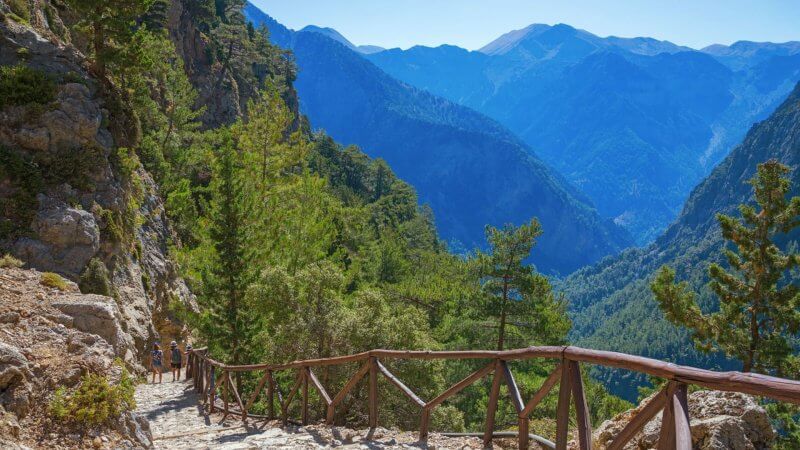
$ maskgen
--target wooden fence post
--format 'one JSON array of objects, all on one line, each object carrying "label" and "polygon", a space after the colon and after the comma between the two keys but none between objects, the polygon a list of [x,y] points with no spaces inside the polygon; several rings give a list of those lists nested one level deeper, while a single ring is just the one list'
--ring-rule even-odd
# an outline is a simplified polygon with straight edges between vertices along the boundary
[{"label": "wooden fence post", "polygon": [[209,375],[209,391],[207,395],[209,407],[209,412],[213,414],[216,410],[215,404],[217,387],[216,372],[212,366]]},{"label": "wooden fence post", "polygon": [[674,389],[672,405],[673,405],[673,418],[675,426],[674,432],[675,436],[675,450],[692,450],[692,444],[689,413],[688,411],[687,384],[679,383]]},{"label": "wooden fence post", "polygon": [[205,367],[204,366],[204,362],[201,358],[198,363],[199,365],[199,372],[201,375],[198,379],[196,384],[195,389],[198,394],[203,392],[204,372]]},{"label": "wooden fence post", "polygon": [[529,446],[529,431],[530,419],[527,417],[520,417],[518,420],[518,448],[521,450],[528,450]]},{"label": "wooden fence post", "polygon": [[592,450],[592,437],[591,420],[586,400],[582,382],[580,367],[578,362],[570,361],[569,365],[572,394],[574,398],[576,413],[578,432],[578,442],[580,450]]},{"label": "wooden fence post", "polygon": [[561,377],[561,381],[559,389],[559,397],[557,409],[557,423],[556,450],[566,450],[567,446],[569,421],[570,400],[571,390],[571,380],[570,382],[571,372],[569,369],[569,362],[565,360],[562,364]]},{"label": "wooden fence post", "polygon": [[378,376],[377,358],[373,357],[370,357],[369,364],[369,426],[372,430],[377,427],[378,417],[378,385],[377,374]]},{"label": "wooden fence post", "polygon": [[223,395],[224,415],[226,418],[229,413],[229,378],[225,375],[228,373],[223,370],[221,373],[223,380]]},{"label": "wooden fence post", "polygon": [[496,359],[495,364],[494,376],[492,382],[487,409],[487,414],[485,424],[485,429],[483,439],[483,443],[484,447],[488,447],[491,444],[495,421],[495,417],[498,401],[501,382],[504,377],[501,366],[500,361]]},{"label": "wooden fence post", "polygon": [[309,398],[308,395],[309,375],[309,371],[308,367],[303,367],[302,369],[304,372],[302,386],[302,415],[301,413],[302,420],[302,424],[305,425],[308,423],[308,402]]},{"label": "wooden fence post", "polygon": [[430,410],[427,406],[422,409],[421,416],[419,435],[419,442],[426,442],[428,437],[428,433],[430,420]]},{"label": "wooden fence post", "polygon": [[271,369],[267,371],[268,381],[267,393],[268,411],[268,416],[270,420],[274,420],[275,417],[274,412],[274,399],[275,383]]}]

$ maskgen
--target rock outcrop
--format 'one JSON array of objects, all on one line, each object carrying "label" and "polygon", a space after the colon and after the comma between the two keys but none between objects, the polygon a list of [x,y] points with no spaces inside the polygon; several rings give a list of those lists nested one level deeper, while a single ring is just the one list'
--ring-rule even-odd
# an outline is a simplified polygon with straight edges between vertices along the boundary
[{"label": "rock outcrop", "polygon": [[49,408],[55,389],[76,387],[86,373],[103,374],[113,381],[119,377],[120,369],[114,362],[116,358],[131,357],[135,352],[133,338],[123,330],[123,321],[114,300],[108,297],[81,294],[74,283],[66,282],[63,290],[42,284],[42,272],[10,268],[0,268],[0,448],[7,448],[6,443],[24,444],[36,448],[83,448],[93,445],[94,438],[99,438],[103,448],[148,448],[152,444],[147,421],[129,412],[114,420],[109,429],[92,429],[88,433],[65,432],[53,421]]},{"label": "rock outcrop", "polygon": [[[771,448],[774,435],[767,413],[751,396],[739,393],[714,391],[697,391],[689,395],[688,400],[693,447],[698,450],[759,450]],[[603,423],[595,432],[594,437],[596,447],[602,449],[612,442],[617,435],[643,406],[639,406]],[[656,449],[661,426],[661,412],[655,418],[648,423],[640,433],[635,436],[624,449],[628,450]]]},{"label": "rock outcrop", "polygon": [[[149,174],[140,167],[128,174],[120,161],[119,147],[130,146],[133,134],[128,131],[126,106],[112,86],[105,86],[92,75],[85,57],[71,45],[63,30],[51,30],[49,26],[61,23],[56,10],[45,0],[35,2],[32,12],[47,9],[49,14],[33,16],[31,25],[19,23],[4,15],[0,16],[0,66],[22,65],[45,74],[54,84],[53,101],[0,107],[0,165],[19,160],[31,170],[17,179],[2,174],[14,172],[0,167],[0,205],[17,203],[18,217],[0,218],[0,253],[10,252],[34,269],[58,273],[76,282],[92,259],[99,259],[107,267],[111,284],[114,288],[113,315],[119,320],[121,329],[112,333],[127,335],[134,345],[123,344],[129,354],[119,354],[136,370],[143,370],[140,364],[153,341],[181,338],[185,330],[169,311],[169,303],[176,302],[189,309],[195,309],[194,299],[168,255],[168,245],[176,241],[155,184]],[[114,350],[120,352],[119,339],[106,335]],[[5,0],[0,0],[0,14],[11,11]],[[96,317],[85,329],[103,323]],[[89,319],[75,318],[77,325]]]}]

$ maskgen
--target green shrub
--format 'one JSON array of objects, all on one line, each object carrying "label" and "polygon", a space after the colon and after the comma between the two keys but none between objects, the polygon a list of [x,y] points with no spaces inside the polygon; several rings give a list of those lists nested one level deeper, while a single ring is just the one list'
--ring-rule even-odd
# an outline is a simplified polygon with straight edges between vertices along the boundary
[{"label": "green shrub", "polygon": [[[72,391],[62,388],[58,389],[50,403],[50,411],[53,417],[60,421],[69,422],[89,427],[107,424],[111,420],[117,418],[123,413],[135,408],[134,392],[135,388],[135,380],[123,366],[119,384],[111,385],[106,377],[96,374],[87,374],[82,378],[79,386]],[[115,364],[121,365],[120,361]]]},{"label": "green shrub", "polygon": [[45,286],[57,289],[63,291],[67,289],[67,284],[65,280],[59,275],[55,273],[50,272],[42,273],[40,283]]},{"label": "green shrub", "polygon": [[62,75],[62,80],[61,78],[62,83],[76,83],[80,84],[87,85],[87,80],[81,75],[73,71],[70,71]]},{"label": "green shrub", "polygon": [[55,98],[56,88],[56,84],[46,73],[40,70],[33,69],[21,64],[14,66],[0,66],[0,109],[6,106],[15,105],[37,104],[44,105],[49,103]]},{"label": "green shrub", "polygon": [[142,272],[141,276],[141,280],[143,288],[146,292],[150,292],[151,286],[150,279],[149,275],[145,272]]},{"label": "green shrub", "polygon": [[38,208],[38,201],[35,195],[42,190],[43,184],[39,167],[30,157],[20,152],[13,151],[0,145],[0,183],[10,183],[10,195],[0,196],[0,239],[9,238],[27,228],[33,219]]},{"label": "green shrub", "polygon": [[0,268],[19,268],[24,266],[24,262],[16,258],[9,254],[5,254],[4,256],[0,257]]},{"label": "green shrub", "polygon": [[105,149],[96,145],[86,145],[78,147],[69,147],[60,149],[56,152],[50,152],[40,156],[37,162],[42,167],[47,183],[55,185],[66,183],[79,190],[90,190],[94,187],[90,175],[106,164]]},{"label": "green shrub", "polygon": [[7,2],[18,22],[29,23],[31,19],[31,14],[29,6],[27,0],[8,0]]},{"label": "green shrub", "polygon": [[81,292],[85,294],[96,294],[113,297],[113,289],[109,277],[109,273],[104,263],[99,258],[92,258],[79,278],[79,287]]}]

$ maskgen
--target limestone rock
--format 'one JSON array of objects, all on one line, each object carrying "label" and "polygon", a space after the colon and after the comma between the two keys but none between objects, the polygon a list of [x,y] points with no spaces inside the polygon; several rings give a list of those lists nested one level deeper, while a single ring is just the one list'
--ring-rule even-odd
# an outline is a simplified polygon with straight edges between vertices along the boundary
[{"label": "limestone rock", "polygon": [[83,295],[70,297],[51,304],[63,313],[73,318],[73,326],[79,330],[84,332],[98,335],[111,345],[114,349],[116,354],[126,361],[135,362],[135,351],[132,337],[123,330],[122,318],[118,307],[113,298],[97,295]]},{"label": "limestone rock", "polygon": [[[770,448],[775,436],[765,410],[751,396],[740,393],[713,391],[697,391],[689,395],[688,400],[693,447],[699,450],[760,450]],[[623,413],[611,420],[606,421],[594,432],[594,440],[598,448],[605,448],[641,408],[641,406]],[[626,445],[625,450],[656,449],[661,426],[661,413],[659,413]],[[649,398],[641,403],[648,402]]]},{"label": "limestone rock", "polygon": [[[65,205],[48,205],[38,211],[33,227],[39,239],[24,238],[19,240],[15,246],[14,253],[18,255],[30,265],[44,270],[62,273],[76,278],[100,247],[100,233],[96,220],[90,212],[69,207]],[[40,202],[45,205],[47,201]]]},{"label": "limestone rock", "polygon": [[20,418],[24,418],[28,413],[30,405],[30,389],[28,385],[28,380],[31,376],[27,358],[16,348],[7,344],[0,342],[0,404],[8,411],[13,413]]}]

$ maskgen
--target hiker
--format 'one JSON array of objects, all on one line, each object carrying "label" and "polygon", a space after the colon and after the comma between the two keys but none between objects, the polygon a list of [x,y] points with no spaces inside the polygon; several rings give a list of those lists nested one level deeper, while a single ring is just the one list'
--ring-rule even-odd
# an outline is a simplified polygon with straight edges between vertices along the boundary
[{"label": "hiker", "polygon": [[163,382],[162,381],[163,353],[158,343],[153,343],[153,349],[151,355],[150,367],[152,374],[152,382],[154,385],[156,374],[157,374],[159,379],[159,383]]},{"label": "hiker", "polygon": [[176,341],[172,341],[170,344],[171,350],[171,369],[173,378],[172,381],[180,380],[180,372],[182,364],[183,356],[181,351],[178,347]]}]

